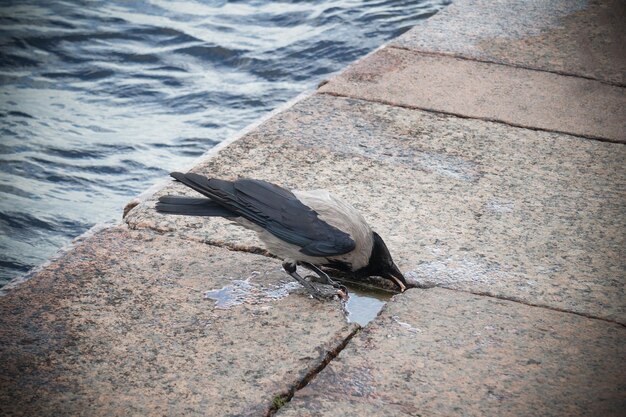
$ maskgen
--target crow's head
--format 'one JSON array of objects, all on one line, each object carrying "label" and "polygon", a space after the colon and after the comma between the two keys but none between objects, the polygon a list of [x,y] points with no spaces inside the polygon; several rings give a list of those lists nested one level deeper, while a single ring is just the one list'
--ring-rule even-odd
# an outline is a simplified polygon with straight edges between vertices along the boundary
[{"label": "crow's head", "polygon": [[387,247],[382,238],[375,232],[373,232],[373,246],[368,265],[360,272],[365,275],[382,277],[392,281],[399,289],[402,293],[407,287],[407,283],[402,273],[395,264]]}]

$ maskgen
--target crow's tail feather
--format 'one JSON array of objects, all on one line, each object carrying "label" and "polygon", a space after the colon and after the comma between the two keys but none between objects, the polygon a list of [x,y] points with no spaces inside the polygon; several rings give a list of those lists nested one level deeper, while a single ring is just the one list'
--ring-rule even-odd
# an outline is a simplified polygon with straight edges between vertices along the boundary
[{"label": "crow's tail feather", "polygon": [[158,212],[162,213],[183,215],[196,216],[210,216],[233,217],[237,217],[238,215],[208,198],[197,198],[182,196],[172,196],[168,195],[160,198],[155,207]]}]

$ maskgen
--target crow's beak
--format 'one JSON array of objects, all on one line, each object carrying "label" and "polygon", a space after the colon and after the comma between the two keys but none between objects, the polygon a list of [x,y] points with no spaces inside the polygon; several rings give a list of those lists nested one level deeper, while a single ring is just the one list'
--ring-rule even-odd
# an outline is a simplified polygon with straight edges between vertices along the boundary
[{"label": "crow's beak", "polygon": [[400,292],[404,292],[407,287],[407,283],[404,276],[394,263],[392,264],[392,268],[382,276],[394,282],[399,288]]}]

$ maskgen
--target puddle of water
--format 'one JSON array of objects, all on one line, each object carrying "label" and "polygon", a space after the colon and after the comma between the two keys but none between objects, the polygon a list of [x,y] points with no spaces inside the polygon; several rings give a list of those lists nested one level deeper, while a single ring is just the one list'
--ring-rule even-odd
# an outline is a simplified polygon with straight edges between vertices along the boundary
[{"label": "puddle of water", "polygon": [[216,308],[223,309],[227,309],[244,303],[249,304],[261,304],[281,299],[287,296],[292,291],[300,287],[300,284],[294,281],[282,283],[279,285],[265,286],[250,282],[251,276],[245,280],[235,280],[230,284],[220,289],[205,291],[204,298],[214,300]]},{"label": "puddle of water", "polygon": [[348,322],[355,322],[362,326],[366,325],[376,317],[385,304],[394,294],[389,292],[351,285],[348,288],[350,297],[345,306]]},{"label": "puddle of water", "polygon": [[[215,307],[219,309],[227,309],[242,304],[262,304],[281,299],[289,295],[289,293],[301,287],[299,283],[292,281],[285,282],[278,285],[266,286],[249,281],[258,274],[254,274],[244,280],[234,280],[229,284],[219,289],[209,290],[204,293],[204,298],[215,301]],[[354,322],[364,326],[374,319],[388,300],[392,297],[393,293],[352,284],[348,288],[350,296],[344,307],[348,322]]]}]

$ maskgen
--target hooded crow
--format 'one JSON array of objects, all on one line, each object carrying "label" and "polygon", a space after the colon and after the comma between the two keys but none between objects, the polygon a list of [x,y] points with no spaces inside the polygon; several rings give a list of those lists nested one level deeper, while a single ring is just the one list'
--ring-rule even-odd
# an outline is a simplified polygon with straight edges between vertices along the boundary
[{"label": "hooded crow", "polygon": [[347,289],[334,281],[318,267],[327,267],[344,272],[356,277],[378,276],[391,280],[403,292],[406,288],[407,282],[393,260],[382,238],[371,229],[363,217],[355,208],[324,190],[304,191],[291,191],[266,181],[251,179],[242,179],[231,181],[205,177],[197,174],[173,172],[171,177],[208,198],[198,198],[179,196],[162,196],[156,205],[156,210],[162,213],[197,216],[218,216],[228,218],[247,228],[256,231],[270,253],[284,260],[282,267],[317,299],[325,298],[319,290],[296,272],[298,264],[316,273],[327,283],[338,289],[338,294],[343,298],[347,296]]}]

